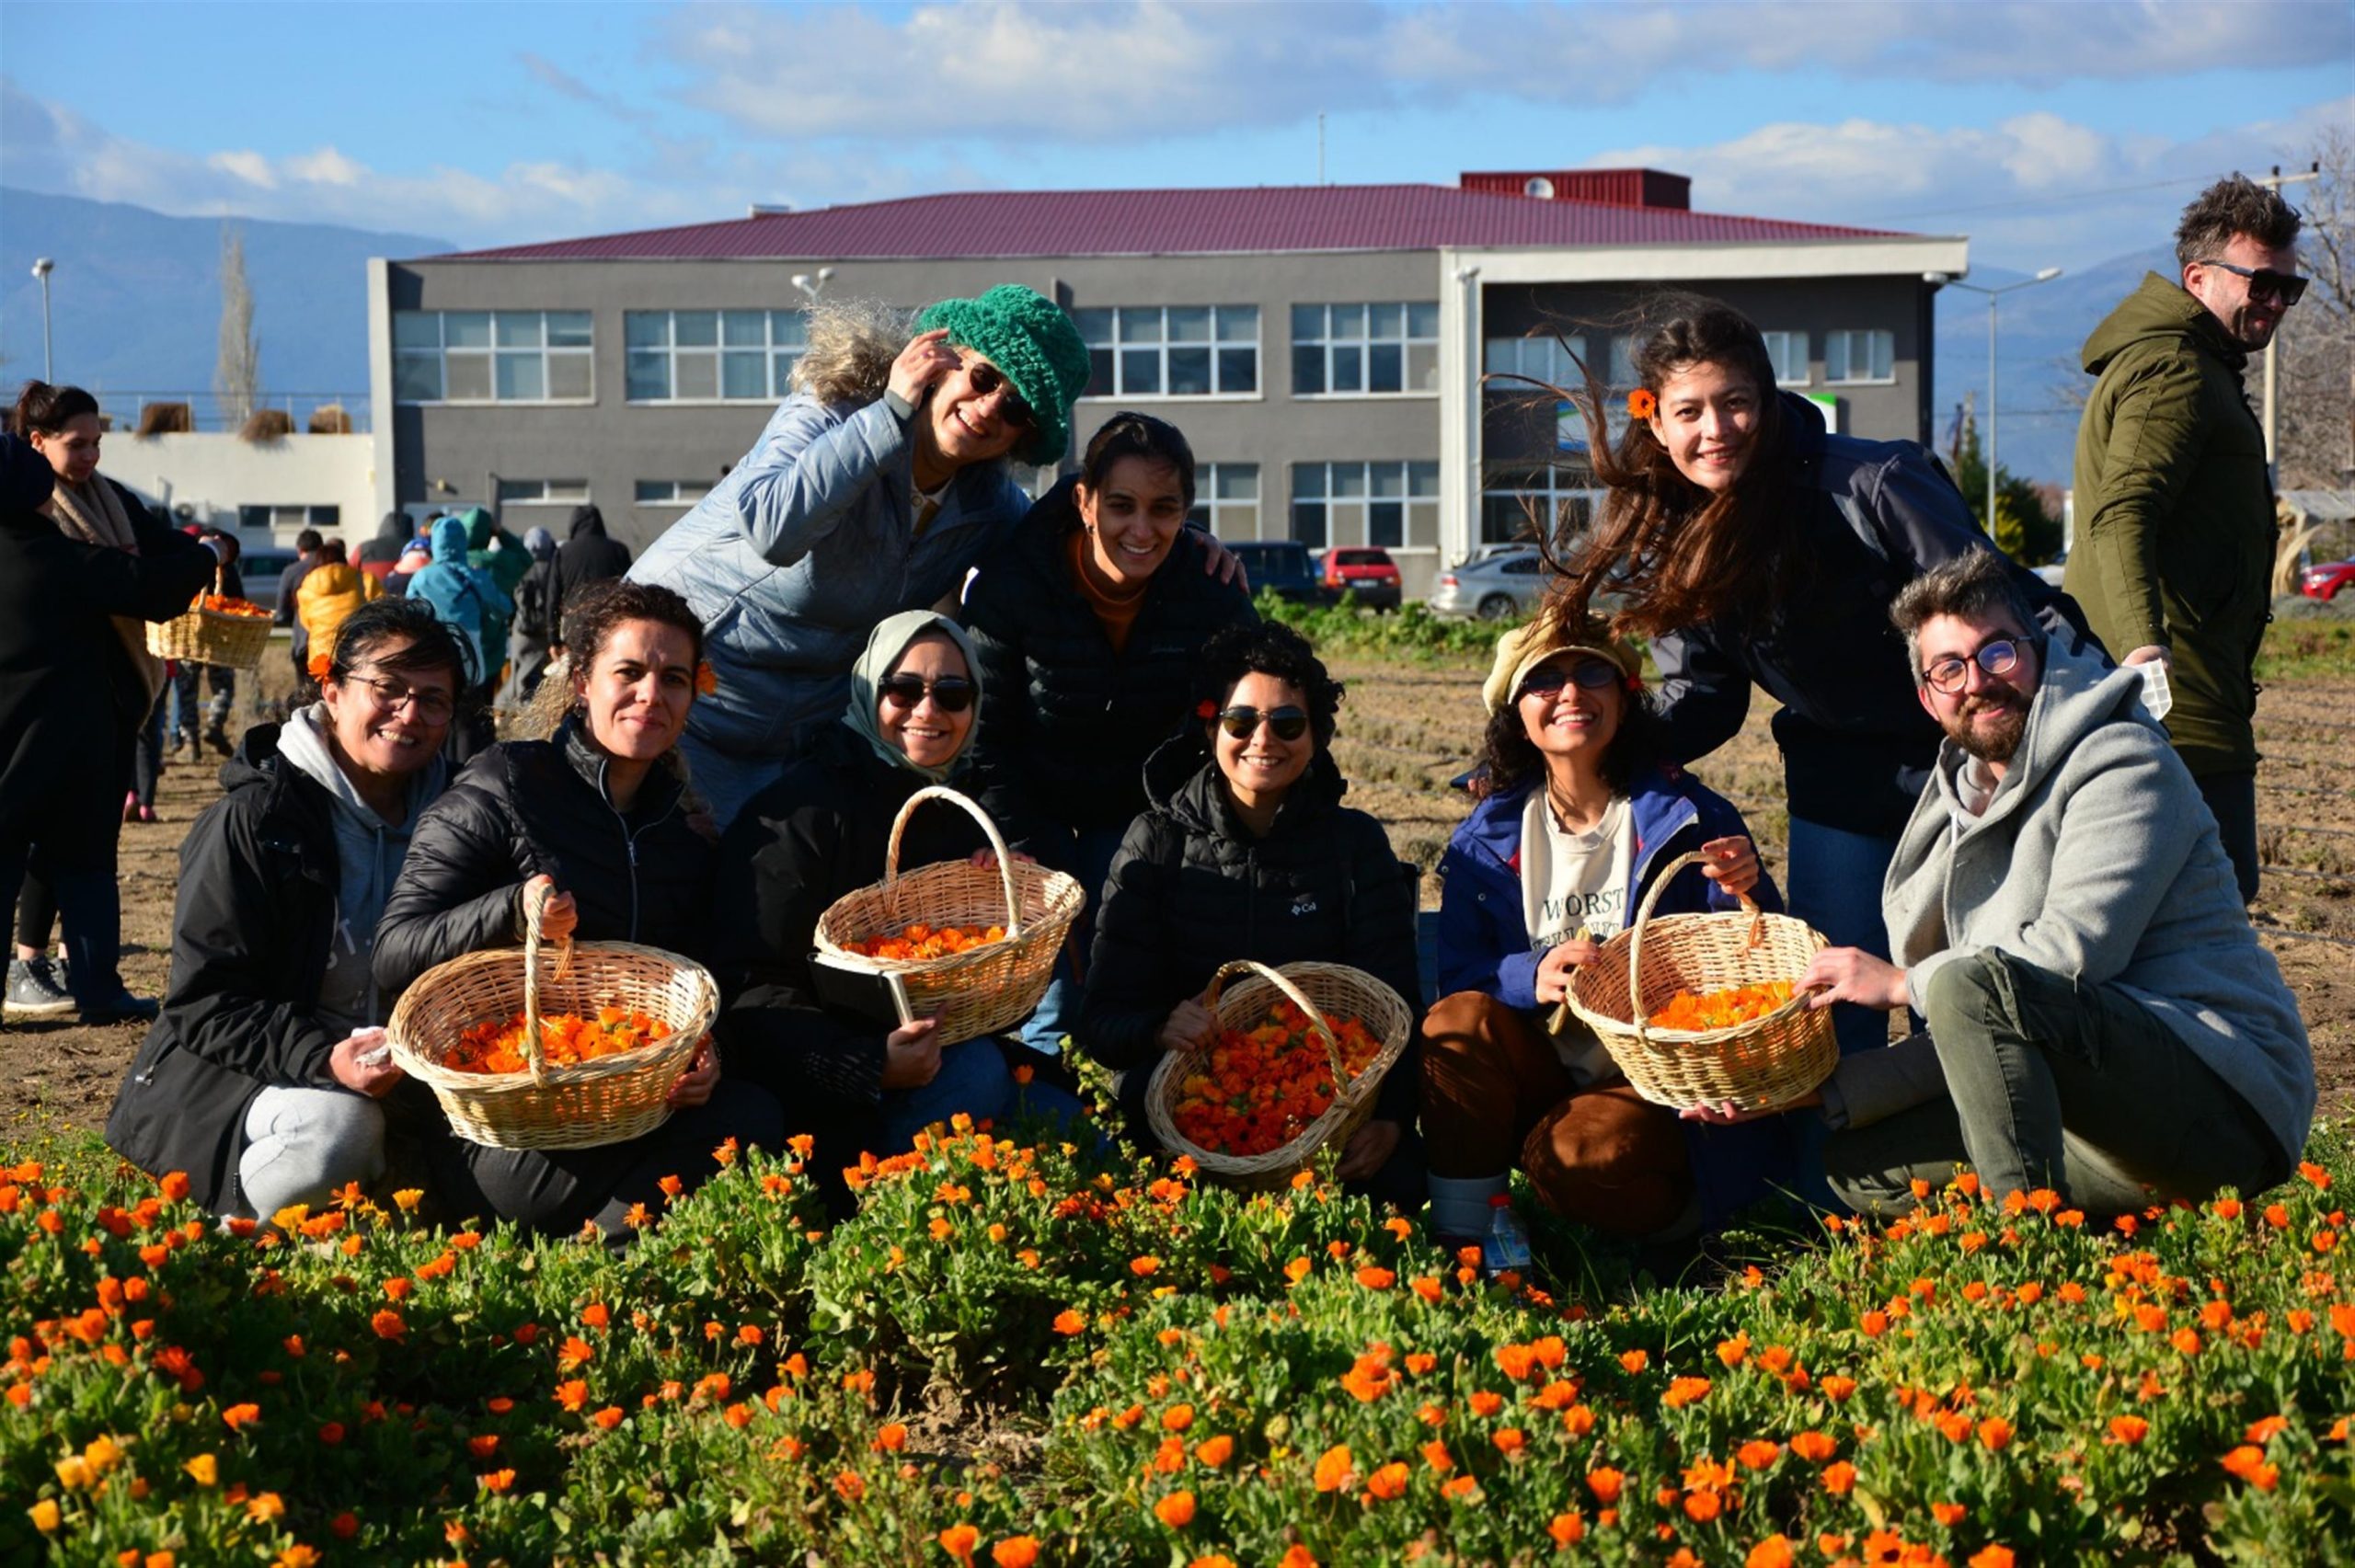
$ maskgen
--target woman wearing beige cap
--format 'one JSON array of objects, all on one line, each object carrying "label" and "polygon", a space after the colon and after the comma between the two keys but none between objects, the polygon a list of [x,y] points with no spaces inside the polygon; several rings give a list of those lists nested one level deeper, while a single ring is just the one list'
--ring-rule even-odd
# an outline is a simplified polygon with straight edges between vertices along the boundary
[{"label": "woman wearing beige cap", "polygon": [[1485,738],[1485,795],[1444,852],[1438,951],[1440,1001],[1425,1019],[1423,1123],[1429,1160],[1431,1230],[1443,1238],[1471,1240],[1488,1230],[1489,1206],[1519,1166],[1545,1203],[1566,1217],[1617,1235],[1659,1236],[1697,1220],[1712,1226],[1788,1179],[1791,1148],[1781,1118],[1704,1129],[1637,1097],[1595,1037],[1574,1021],[1549,1034],[1548,1022],[1579,967],[1629,919],[1660,867],[1696,849],[1707,864],[1682,871],[1660,897],[1661,914],[1729,909],[1743,892],[1772,910],[1781,906],[1737,810],[1659,756],[1660,731],[1634,649],[1596,620],[1544,616],[1502,636],[1483,694],[1491,717]]}]

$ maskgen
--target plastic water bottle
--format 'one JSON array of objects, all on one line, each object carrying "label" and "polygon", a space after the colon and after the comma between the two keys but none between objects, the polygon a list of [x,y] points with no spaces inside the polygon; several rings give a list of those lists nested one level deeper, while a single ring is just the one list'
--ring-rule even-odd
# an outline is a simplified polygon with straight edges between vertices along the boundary
[{"label": "plastic water bottle", "polygon": [[2166,662],[2154,659],[2139,667],[2143,680],[2143,705],[2154,721],[2164,721],[2172,707],[2171,690]]},{"label": "plastic water bottle", "polygon": [[1532,1253],[1527,1233],[1515,1210],[1508,1195],[1499,1194],[1490,1198],[1491,1219],[1483,1244],[1483,1259],[1487,1274],[1493,1276],[1511,1270],[1526,1271],[1532,1264]]}]

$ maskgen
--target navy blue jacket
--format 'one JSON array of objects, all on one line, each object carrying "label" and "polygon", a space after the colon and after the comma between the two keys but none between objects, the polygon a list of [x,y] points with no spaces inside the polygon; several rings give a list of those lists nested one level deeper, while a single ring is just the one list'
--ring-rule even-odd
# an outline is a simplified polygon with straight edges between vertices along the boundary
[{"label": "navy blue jacket", "polygon": [[[1772,728],[1784,756],[1790,813],[1799,819],[1893,839],[1902,829],[1927,780],[1943,733],[1918,704],[1912,664],[1889,613],[1898,591],[1923,571],[1973,550],[1994,548],[1953,483],[1917,442],[1867,441],[1828,433],[1817,406],[1788,393],[1780,395],[1786,438],[1777,460],[1788,469],[1797,555],[1809,564],[1787,602],[1760,625],[1745,629],[1723,620],[1663,634],[1653,642],[1670,757],[1688,763],[1713,751],[1740,730],[1755,683],[1780,703]],[[2015,564],[2013,578],[2045,629],[2074,648],[2101,652],[2075,601]]]}]

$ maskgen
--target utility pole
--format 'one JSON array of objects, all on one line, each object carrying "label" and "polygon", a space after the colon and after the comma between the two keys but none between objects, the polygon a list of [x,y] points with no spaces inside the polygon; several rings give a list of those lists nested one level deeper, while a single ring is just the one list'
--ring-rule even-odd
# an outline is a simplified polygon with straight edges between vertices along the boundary
[{"label": "utility pole", "polygon": [[[2278,325],[2265,349],[2263,368],[2264,404],[2263,439],[2269,480],[2279,477],[2273,472],[2276,461],[2277,382],[2276,347],[2280,328],[2287,324],[2287,312],[2285,308],[2281,324]],[[2252,182],[2278,191],[2284,186],[2308,182],[2319,178],[2319,163],[2316,159],[2305,173],[2284,176],[2280,166],[2273,166],[2270,175]]]},{"label": "utility pole", "polygon": [[1985,531],[1991,539],[1996,535],[1996,484],[1998,409],[1996,393],[1997,303],[1999,295],[2054,280],[2062,275],[2062,269],[2055,267],[2043,269],[2032,277],[2006,285],[1991,288],[1970,284],[1947,274],[1925,273],[1924,280],[1984,294],[1988,300],[1989,417],[1985,460],[1986,473]]},{"label": "utility pole", "polygon": [[30,271],[39,281],[41,288],[44,364],[43,380],[53,382],[54,376],[52,343],[49,279],[55,264],[52,258],[44,257],[35,259]]},{"label": "utility pole", "polygon": [[1327,183],[1326,132],[1327,117],[1325,112],[1320,110],[1317,116],[1317,184],[1320,188]]}]

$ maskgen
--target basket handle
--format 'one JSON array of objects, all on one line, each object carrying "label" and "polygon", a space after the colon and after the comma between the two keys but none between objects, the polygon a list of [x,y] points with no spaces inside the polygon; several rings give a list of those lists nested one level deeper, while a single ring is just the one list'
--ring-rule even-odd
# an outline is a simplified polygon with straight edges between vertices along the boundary
[{"label": "basket handle", "polygon": [[[1645,928],[1650,920],[1656,904],[1668,886],[1686,866],[1706,864],[1706,856],[1697,851],[1683,854],[1663,869],[1654,879],[1640,906],[1632,928],[1628,967],[1631,1024],[1640,1041],[1649,1044],[1640,987],[1640,957]],[[1741,908],[1753,917],[1753,944],[1761,910],[1747,893],[1739,896]]]},{"label": "basket handle", "polygon": [[1214,974],[1204,993],[1204,1004],[1215,1015],[1223,988],[1230,979],[1246,975],[1256,975],[1268,980],[1305,1015],[1327,1051],[1337,1091],[1354,1082],[1347,1070],[1330,1025],[1314,1003],[1277,969],[1247,958],[1227,962]]},{"label": "basket handle", "polygon": [[[543,916],[557,892],[552,883],[534,898],[527,893],[524,902],[525,930],[523,952],[524,1020],[523,1037],[526,1061],[535,1085],[546,1085],[547,1070],[543,1052],[539,988]],[[569,936],[560,942],[556,973],[560,976],[569,968],[572,942]]]},{"label": "basket handle", "polygon": [[1020,907],[1011,867],[1011,853],[996,825],[976,802],[959,792],[941,785],[926,785],[911,795],[898,812],[890,830],[883,884],[887,889],[896,882],[903,831],[914,810],[925,801],[937,799],[958,806],[973,818],[984,832],[994,853],[1007,908],[1005,929],[1009,941],[1021,935]]}]

